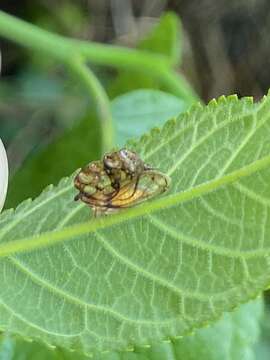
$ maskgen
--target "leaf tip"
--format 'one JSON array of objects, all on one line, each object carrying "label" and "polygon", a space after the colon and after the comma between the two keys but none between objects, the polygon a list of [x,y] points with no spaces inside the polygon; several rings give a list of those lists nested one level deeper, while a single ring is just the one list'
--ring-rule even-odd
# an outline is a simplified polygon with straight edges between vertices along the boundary
[{"label": "leaf tip", "polygon": [[172,343],[172,339],[168,338],[161,341],[166,344],[171,344]]},{"label": "leaf tip", "polygon": [[235,102],[239,101],[239,98],[237,94],[232,94],[226,97],[223,98],[227,99],[225,100],[231,102]]},{"label": "leaf tip", "polygon": [[160,128],[156,127],[155,127],[151,129],[150,132],[150,136],[154,136],[159,134],[161,132]]},{"label": "leaf tip", "polygon": [[109,350],[104,350],[100,351],[101,354],[105,354],[104,355],[109,353],[111,351]]},{"label": "leaf tip", "polygon": [[189,109],[190,110],[188,110],[184,113],[179,115],[182,116],[184,114],[189,114],[196,110],[201,109],[205,106],[205,105],[200,102],[198,102],[196,103],[191,105]]},{"label": "leaf tip", "polygon": [[15,208],[14,212],[16,213],[22,211],[29,206],[32,202],[32,198],[29,198],[24,200]]},{"label": "leaf tip", "polygon": [[139,346],[142,348],[148,349],[151,348],[151,345],[149,344],[143,344]]},{"label": "leaf tip", "polygon": [[[207,106],[210,107],[216,107],[218,105],[218,101],[214,98],[209,101]],[[220,101],[220,98],[219,99]]]},{"label": "leaf tip", "polygon": [[173,337],[175,338],[173,339],[177,340],[181,340],[184,336],[180,335],[177,335]]},{"label": "leaf tip", "polygon": [[123,351],[128,352],[135,352],[135,348],[132,346],[128,347]]},{"label": "leaf tip", "polygon": [[33,343],[33,339],[28,337],[23,336],[22,338],[24,339],[22,340],[28,343]]}]

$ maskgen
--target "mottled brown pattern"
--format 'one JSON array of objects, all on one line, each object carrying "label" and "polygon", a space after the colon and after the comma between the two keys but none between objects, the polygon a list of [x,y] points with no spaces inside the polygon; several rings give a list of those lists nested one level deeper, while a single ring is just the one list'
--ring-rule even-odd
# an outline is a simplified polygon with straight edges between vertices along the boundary
[{"label": "mottled brown pattern", "polygon": [[92,208],[95,215],[102,214],[133,206],[149,198],[151,198],[167,190],[170,181],[167,176],[148,165],[144,163],[138,154],[127,149],[121,149],[121,150],[105,154],[102,160],[92,162],[85,166],[76,176],[74,180],[74,185],[80,191],[75,197],[75,201],[80,200],[84,202]]}]

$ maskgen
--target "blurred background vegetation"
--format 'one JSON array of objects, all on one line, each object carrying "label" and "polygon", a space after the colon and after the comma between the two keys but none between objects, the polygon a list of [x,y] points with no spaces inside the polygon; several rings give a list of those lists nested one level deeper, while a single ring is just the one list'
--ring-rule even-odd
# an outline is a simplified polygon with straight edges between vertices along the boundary
[{"label": "blurred background vegetation", "polygon": [[[257,101],[267,92],[270,83],[269,58],[270,3],[266,0],[237,0],[230,2],[223,0],[217,2],[210,0],[78,0],[40,0],[36,1],[24,0],[17,1],[1,0],[0,9],[48,30],[70,37],[130,47],[145,47],[144,39],[159,22],[162,15],[169,11],[174,12],[181,20],[179,43],[181,50],[181,61],[177,63],[176,70],[182,73],[191,85],[202,101],[207,102],[214,97],[235,93],[241,96],[252,95]],[[91,109],[91,101],[74,79],[65,72],[61,64],[1,38],[2,64],[2,75],[0,83],[0,135],[7,148],[10,166],[10,186],[6,207],[14,206],[28,196],[36,196],[48,183],[54,183],[63,176],[69,174],[84,163],[100,156],[99,124]],[[159,88],[155,81],[141,74],[132,77],[130,72],[95,66],[93,69],[106,89],[110,99],[136,88]],[[160,42],[166,42],[161,33]],[[91,131],[89,131],[89,121],[91,117]]]}]

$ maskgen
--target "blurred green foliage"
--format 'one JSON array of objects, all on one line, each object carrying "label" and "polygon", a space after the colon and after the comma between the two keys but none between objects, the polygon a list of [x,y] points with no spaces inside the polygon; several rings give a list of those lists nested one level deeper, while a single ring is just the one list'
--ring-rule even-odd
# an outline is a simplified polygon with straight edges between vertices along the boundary
[{"label": "blurred green foliage", "polygon": [[169,58],[171,63],[174,65],[180,65],[181,58],[182,42],[182,33],[181,24],[178,16],[171,12],[167,12],[160,18],[159,22],[155,28],[144,38],[137,45],[139,49],[150,51],[161,54]]},{"label": "blurred green foliage", "polygon": [[[175,66],[180,64],[181,60],[181,50],[182,46],[181,31],[181,26],[180,19],[173,13],[165,13],[160,19],[159,23],[155,26],[153,30],[138,42],[137,48],[163,55],[168,58],[171,63]],[[168,88],[162,85],[148,73],[144,73],[136,71],[131,72],[127,71],[120,71],[108,88],[108,92],[111,98],[115,97],[126,92],[141,88],[160,89],[164,91],[168,91]]]},{"label": "blurred green foliage", "polygon": [[15,206],[24,199],[37,196],[48,184],[56,184],[63,176],[67,176],[75,170],[90,161],[101,157],[100,148],[100,134],[99,123],[95,117],[88,114],[85,118],[75,124],[71,130],[66,130],[63,135],[56,139],[52,143],[32,157],[25,161],[24,165],[18,170],[16,174],[11,180],[5,207],[9,208]]}]

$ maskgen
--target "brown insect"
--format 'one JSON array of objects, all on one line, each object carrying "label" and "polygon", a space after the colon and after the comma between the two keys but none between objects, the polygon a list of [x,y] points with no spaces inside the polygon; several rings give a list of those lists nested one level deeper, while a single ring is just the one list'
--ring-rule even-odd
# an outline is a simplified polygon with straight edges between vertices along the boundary
[{"label": "brown insect", "polygon": [[162,193],[167,190],[170,180],[167,176],[148,165],[144,163],[137,153],[126,149],[121,150],[105,154],[102,161],[94,161],[85,166],[77,175],[74,180],[74,185],[80,192],[75,196],[75,200],[81,200],[87,204],[93,209],[95,216],[116,211],[136,205],[141,202]]}]

